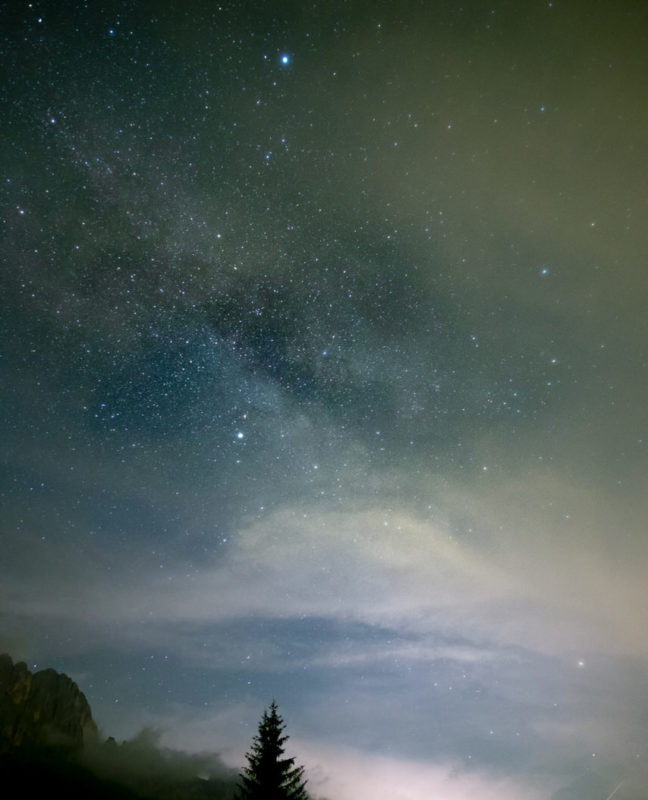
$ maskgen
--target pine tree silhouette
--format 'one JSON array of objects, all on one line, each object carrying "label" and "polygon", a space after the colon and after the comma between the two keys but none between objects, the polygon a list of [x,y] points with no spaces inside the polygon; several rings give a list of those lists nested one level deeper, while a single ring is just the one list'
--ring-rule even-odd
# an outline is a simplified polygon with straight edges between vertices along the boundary
[{"label": "pine tree silhouette", "polygon": [[308,795],[305,788],[306,782],[303,776],[304,767],[294,767],[295,758],[282,758],[285,749],[283,745],[289,737],[282,734],[284,728],[283,719],[279,716],[274,699],[269,708],[265,710],[250,750],[246,755],[248,764],[239,775],[240,781],[237,793],[238,800],[308,800]]}]

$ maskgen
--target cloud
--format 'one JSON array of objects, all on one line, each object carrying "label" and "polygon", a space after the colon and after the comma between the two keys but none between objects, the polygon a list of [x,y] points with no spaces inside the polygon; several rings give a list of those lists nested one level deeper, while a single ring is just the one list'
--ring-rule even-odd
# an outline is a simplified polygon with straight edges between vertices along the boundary
[{"label": "cloud", "polygon": [[[466,639],[506,646],[521,646],[553,655],[612,649],[620,654],[646,655],[648,643],[642,622],[645,603],[645,546],[635,538],[624,540],[624,546],[613,545],[609,527],[615,511],[590,489],[565,485],[556,474],[538,471],[518,480],[506,475],[468,487],[447,483],[437,492],[436,503],[451,518],[461,513],[472,533],[455,530],[431,511],[427,518],[395,505],[358,510],[294,505],[270,512],[241,526],[218,555],[199,569],[180,563],[163,569],[144,567],[144,542],[113,558],[113,568],[108,573],[95,565],[96,550],[65,555],[63,547],[57,551],[63,574],[50,574],[34,592],[15,585],[11,590],[17,607],[37,618],[65,617],[92,625],[139,629],[145,621],[151,631],[166,625],[220,623],[253,618],[279,619],[326,618],[382,626],[424,637],[432,631],[462,631]],[[32,550],[36,573],[48,552],[47,541]],[[131,580],[133,559],[137,565],[137,580]]]},{"label": "cloud", "polygon": [[308,764],[309,788],[317,796],[330,796],[346,800],[354,800],[361,796],[369,796],[378,800],[418,800],[424,797],[441,797],[445,800],[466,800],[477,796],[486,800],[539,800],[547,795],[540,788],[534,789],[528,781],[523,784],[514,779],[504,778],[476,770],[472,772],[460,769],[451,763],[426,763],[370,754],[353,748],[336,748],[323,746],[319,743],[300,743],[296,750],[303,763]]},{"label": "cloud", "polygon": [[[523,780],[440,758],[439,754],[431,753],[429,758],[417,760],[369,751],[359,746],[344,745],[306,735],[288,725],[287,754],[305,766],[310,790],[314,797],[332,797],[349,800],[368,794],[378,799],[418,800],[422,797],[442,797],[451,800],[465,800],[476,795],[492,799],[531,800],[546,796],[547,787],[560,782],[537,777],[538,789],[532,788],[534,781]],[[166,713],[147,714],[148,727],[133,737],[113,767],[122,772],[135,769],[144,775],[150,767],[162,766],[167,773],[181,775],[189,771],[222,772],[222,764],[237,770],[244,762],[244,756],[255,733],[260,710],[258,704],[251,700],[233,705],[225,710],[210,711],[199,717],[193,707],[171,706]],[[207,754],[218,750],[219,758]]]}]

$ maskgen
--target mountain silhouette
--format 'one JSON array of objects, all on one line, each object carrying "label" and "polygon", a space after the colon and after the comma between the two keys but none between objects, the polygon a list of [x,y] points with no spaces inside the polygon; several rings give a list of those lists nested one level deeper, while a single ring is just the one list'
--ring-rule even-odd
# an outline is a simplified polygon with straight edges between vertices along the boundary
[{"label": "mountain silhouette", "polygon": [[232,800],[235,794],[236,774],[224,767],[217,755],[195,756],[161,747],[157,733],[144,730],[132,740],[119,744],[111,737],[102,742],[86,698],[75,682],[65,674],[49,669],[31,673],[24,662],[15,663],[7,653],[0,656],[0,773],[3,777],[3,785],[21,796],[36,798],[59,794],[69,800],[136,800]]}]

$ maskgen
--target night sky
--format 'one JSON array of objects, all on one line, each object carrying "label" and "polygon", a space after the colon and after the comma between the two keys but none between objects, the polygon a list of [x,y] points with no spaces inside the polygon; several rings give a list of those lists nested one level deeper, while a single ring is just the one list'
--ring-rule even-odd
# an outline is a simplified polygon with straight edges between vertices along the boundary
[{"label": "night sky", "polygon": [[437,0],[276,2],[1,2],[1,357],[2,525],[0,537],[0,648],[34,668],[55,667],[78,681],[104,734],[124,739],[151,725],[166,745],[191,752],[217,750],[229,765],[240,766],[263,710],[275,697],[288,728],[290,753],[306,766],[312,794],[332,800],[644,800],[648,794],[648,313],[648,5],[642,2]]}]

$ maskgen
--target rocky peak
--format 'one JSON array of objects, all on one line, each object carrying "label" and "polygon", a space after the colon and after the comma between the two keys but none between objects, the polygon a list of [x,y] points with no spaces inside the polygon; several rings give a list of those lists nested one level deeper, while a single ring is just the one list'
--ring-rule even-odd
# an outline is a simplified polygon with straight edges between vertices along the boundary
[{"label": "rocky peak", "polygon": [[3,653],[0,657],[0,753],[22,748],[58,747],[75,751],[99,736],[87,700],[74,681],[66,675],[51,669],[43,670],[32,674],[24,662],[13,663],[10,656]]}]

